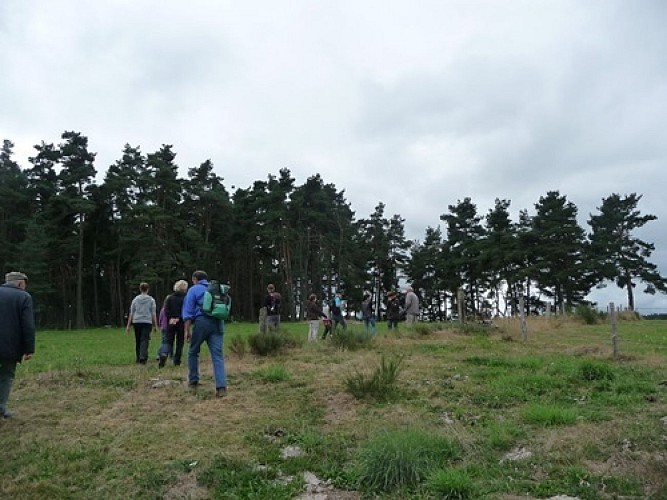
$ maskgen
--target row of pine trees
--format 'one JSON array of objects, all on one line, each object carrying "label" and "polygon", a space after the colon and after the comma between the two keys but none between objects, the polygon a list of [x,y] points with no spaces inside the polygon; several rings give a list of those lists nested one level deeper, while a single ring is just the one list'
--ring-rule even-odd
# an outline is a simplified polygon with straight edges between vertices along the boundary
[{"label": "row of pine trees", "polygon": [[539,313],[550,303],[563,310],[581,304],[591,289],[611,280],[627,290],[629,308],[634,308],[634,284],[644,282],[649,293],[667,291],[666,283],[649,259],[654,246],[637,238],[634,231],[657,217],[640,213],[637,207],[642,195],[609,195],[588,222],[590,233],[577,223],[577,207],[556,191],[550,191],[536,203],[534,213],[522,209],[518,221],[511,221],[509,200],[497,199],[494,207],[483,216],[469,197],[459,201],[441,215],[442,226],[427,227],[423,241],[407,241],[401,215],[386,216],[382,200],[367,218],[357,218],[342,190],[315,174],[299,186],[287,168],[230,193],[209,160],[187,170],[187,178],[180,178],[174,148],[168,144],[148,155],[127,144],[115,164],[103,166],[104,180],[96,183],[95,153],[88,150],[88,139],[80,133],[66,131],[57,144],[40,142],[26,166],[14,162],[12,141],[4,140],[0,156],[0,267],[6,271],[19,270],[28,273],[40,327],[72,328],[124,324],[129,304],[142,280],[151,284],[151,293],[160,304],[178,278],[188,280],[195,269],[207,270],[209,276],[230,283],[234,300],[234,319],[255,321],[268,283],[274,283],[283,296],[285,319],[301,319],[308,294],[315,293],[323,299],[342,289],[350,311],[357,310],[364,292],[371,292],[379,306],[388,292],[408,280],[421,298],[425,320],[444,320],[456,308],[457,290],[464,290],[468,315],[483,316],[514,314],[522,295],[530,312]]}]

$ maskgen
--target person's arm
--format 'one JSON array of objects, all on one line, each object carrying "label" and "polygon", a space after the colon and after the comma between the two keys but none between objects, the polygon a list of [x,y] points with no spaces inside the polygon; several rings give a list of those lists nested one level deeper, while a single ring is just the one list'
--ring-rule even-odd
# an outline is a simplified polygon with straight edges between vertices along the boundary
[{"label": "person's arm", "polygon": [[185,338],[188,343],[191,341],[192,334],[191,333],[191,321],[192,320],[189,319],[185,320],[184,325]]},{"label": "person's arm", "polygon": [[128,321],[126,327],[126,334],[129,334],[130,327],[132,324],[134,313],[134,303],[135,305],[134,299],[131,304],[128,316]]},{"label": "person's arm", "polygon": [[194,319],[196,311],[196,301],[195,296],[194,289],[190,289],[183,300],[182,311],[181,317],[182,316],[184,323],[184,330],[186,341],[190,343],[192,334],[191,331],[192,322]]}]

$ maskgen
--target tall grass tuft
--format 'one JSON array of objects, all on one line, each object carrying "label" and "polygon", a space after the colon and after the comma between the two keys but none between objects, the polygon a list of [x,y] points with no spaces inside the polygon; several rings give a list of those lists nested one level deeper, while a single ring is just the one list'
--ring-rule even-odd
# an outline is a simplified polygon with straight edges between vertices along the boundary
[{"label": "tall grass tuft", "polygon": [[280,364],[274,365],[262,368],[256,370],[253,374],[259,378],[267,382],[280,382],[288,380],[290,376],[284,365]]},{"label": "tall grass tuft", "polygon": [[554,405],[548,405],[534,404],[524,409],[524,418],[528,423],[546,426],[550,426],[567,425],[575,423],[577,416],[576,412],[572,409]]},{"label": "tall grass tuft", "polygon": [[383,491],[387,492],[401,488],[412,488],[428,478],[435,470],[444,466],[459,455],[459,446],[444,437],[420,430],[384,431],[365,445],[358,454],[359,474],[358,478],[360,487],[372,491]]},{"label": "tall grass tuft", "polygon": [[380,401],[385,401],[390,399],[396,395],[397,391],[396,383],[400,372],[403,359],[402,357],[394,358],[387,361],[382,354],[380,365],[371,373],[364,373],[357,371],[345,379],[345,387],[348,392],[358,399],[374,399]]},{"label": "tall grass tuft", "polygon": [[239,358],[243,358],[247,351],[247,342],[245,338],[239,335],[234,335],[236,336],[231,337],[230,344],[230,351],[235,354]]},{"label": "tall grass tuft", "polygon": [[434,492],[438,498],[448,500],[453,499],[458,500],[462,500],[476,497],[476,493],[474,481],[465,471],[457,469],[441,469],[436,471],[428,478],[427,485],[430,491]]},{"label": "tall grass tuft", "polygon": [[611,381],[615,379],[616,375],[612,367],[605,363],[591,360],[586,360],[579,366],[578,373],[582,380],[589,381],[604,380]]}]

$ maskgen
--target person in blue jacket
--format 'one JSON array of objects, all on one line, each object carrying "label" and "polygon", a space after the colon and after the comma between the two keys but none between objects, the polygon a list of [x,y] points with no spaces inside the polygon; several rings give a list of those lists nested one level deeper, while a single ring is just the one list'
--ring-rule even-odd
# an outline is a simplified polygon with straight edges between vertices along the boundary
[{"label": "person in blue jacket", "polygon": [[202,310],[203,299],[208,287],[207,272],[199,270],[193,273],[192,278],[193,286],[188,290],[183,302],[182,313],[186,341],[190,343],[190,347],[188,351],[188,381],[189,387],[196,389],[200,382],[199,363],[199,355],[202,344],[206,342],[209,349],[212,361],[217,397],[224,397],[227,393],[227,385],[223,351],[224,321],[206,315]]},{"label": "person in blue jacket", "polygon": [[32,297],[25,291],[28,279],[26,275],[20,272],[8,272],[5,277],[5,284],[0,287],[0,316],[3,324],[0,330],[0,418],[10,418],[13,414],[7,409],[7,404],[14,380],[17,363],[32,358],[35,350],[35,329]]}]

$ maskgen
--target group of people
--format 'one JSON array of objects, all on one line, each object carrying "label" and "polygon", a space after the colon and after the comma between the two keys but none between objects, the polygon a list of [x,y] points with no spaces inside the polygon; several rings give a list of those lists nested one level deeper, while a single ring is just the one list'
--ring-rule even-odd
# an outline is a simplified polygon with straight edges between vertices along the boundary
[{"label": "group of people", "polygon": [[[337,332],[339,325],[344,331],[348,328],[343,311],[343,301],[341,292],[337,292],[329,304],[329,317],[325,312],[316,294],[310,294],[306,306],[306,319],[309,325],[308,334],[309,341],[317,340],[320,321],[324,322],[324,331],[321,339],[326,339],[328,334]],[[392,291],[387,294],[387,319],[389,329],[397,328],[402,315],[405,314],[406,324],[413,324],[418,321],[419,311],[419,300],[412,287],[408,286],[406,290],[405,307],[401,308],[398,295]],[[362,300],[361,308],[362,318],[367,334],[377,335],[376,314],[374,310],[371,294],[365,293]],[[271,331],[268,315],[260,313],[260,332]],[[267,309],[271,295],[276,293],[273,284],[267,287],[268,293],[263,309]],[[279,325],[279,317],[270,324]]]},{"label": "group of people", "polygon": [[177,281],[173,286],[174,293],[166,296],[158,318],[156,302],[148,293],[150,286],[146,283],[140,283],[140,294],[135,297],[131,303],[126,330],[129,335],[130,327],[134,327],[136,363],[146,364],[148,359],[148,349],[151,332],[160,328],[162,332],[162,340],[158,353],[158,367],[163,368],[170,356],[175,366],[180,366],[184,344],[186,340],[190,345],[187,355],[188,367],[188,386],[195,390],[200,382],[199,357],[201,347],[205,342],[208,346],[212,360],[217,397],[224,397],[227,393],[226,373],[223,354],[224,322],[204,313],[202,307],[205,294],[209,286],[207,272],[199,270],[192,274],[192,287],[188,288],[188,283],[184,280]]},{"label": "group of people", "polygon": [[[208,277],[205,271],[198,270],[193,273],[191,288],[185,280],[179,280],[174,284],[173,293],[166,297],[158,317],[156,302],[149,294],[150,287],[148,283],[142,282],[139,287],[140,293],[132,300],[126,327],[126,334],[133,327],[135,335],[135,356],[137,364],[147,364],[151,332],[161,329],[162,340],[158,353],[158,367],[164,367],[168,359],[172,358],[175,366],[180,366],[185,342],[190,344],[187,355],[189,387],[196,389],[200,382],[199,357],[202,344],[207,343],[212,360],[217,398],[227,395],[227,384],[223,350],[224,322],[204,313],[202,307],[205,294],[208,288]],[[0,331],[0,418],[10,418],[13,413],[6,407],[14,381],[17,364],[32,358],[35,348],[35,327],[32,297],[27,292],[28,276],[21,272],[14,271],[5,274],[5,284],[0,287],[0,315],[3,319],[4,326]],[[306,309],[306,318],[309,323],[308,340],[317,340],[320,321],[324,317],[325,323],[323,338],[340,327],[345,330],[347,325],[343,312],[343,300],[340,291],[329,304],[330,317],[326,315],[315,294],[309,296]],[[278,331],[280,324],[281,296],[270,283],[264,302],[262,323],[268,331]],[[376,319],[371,294],[364,294],[361,310],[366,331],[376,335]],[[405,307],[406,323],[411,324],[416,323],[419,313],[419,301],[411,286],[406,289]],[[401,308],[396,292],[389,292],[387,304],[387,321],[390,329],[396,328],[401,317]]]}]

